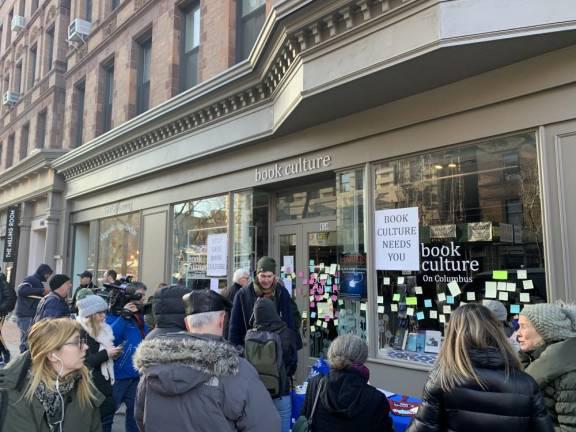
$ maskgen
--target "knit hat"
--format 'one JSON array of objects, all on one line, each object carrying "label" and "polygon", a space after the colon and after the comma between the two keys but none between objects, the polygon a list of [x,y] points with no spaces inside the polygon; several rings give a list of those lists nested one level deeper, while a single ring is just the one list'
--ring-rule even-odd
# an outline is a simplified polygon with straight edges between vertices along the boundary
[{"label": "knit hat", "polygon": [[576,307],[572,305],[568,305],[544,303],[536,304],[526,305],[520,315],[526,316],[546,343],[562,340],[569,338],[576,337]]},{"label": "knit hat", "polygon": [[482,304],[491,311],[498,321],[507,321],[508,315],[506,308],[500,301],[496,300],[488,300]]},{"label": "knit hat", "polygon": [[94,291],[92,289],[88,288],[80,288],[76,293],[76,301],[77,301],[81,300],[90,295],[94,295]]},{"label": "knit hat", "polygon": [[71,279],[67,276],[63,274],[56,274],[50,278],[49,283],[50,289],[53,291],[59,288],[65,283]]},{"label": "knit hat", "polygon": [[76,302],[80,317],[85,318],[95,314],[99,312],[104,312],[108,310],[108,305],[105,300],[101,297],[97,295],[89,295]]},{"label": "knit hat", "polygon": [[256,268],[256,273],[265,272],[269,272],[276,273],[276,261],[271,257],[267,256],[263,256],[258,260]]}]

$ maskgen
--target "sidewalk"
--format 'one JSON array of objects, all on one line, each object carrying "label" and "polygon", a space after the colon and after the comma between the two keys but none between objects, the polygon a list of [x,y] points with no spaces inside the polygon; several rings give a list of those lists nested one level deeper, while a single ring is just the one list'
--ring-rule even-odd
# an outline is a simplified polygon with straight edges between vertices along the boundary
[{"label": "sidewalk", "polygon": [[[7,347],[10,351],[13,357],[19,353],[19,340],[20,334],[14,317],[10,317],[5,320],[2,330],[2,337]],[[125,408],[123,404],[115,416],[114,424],[111,432],[124,432],[125,430],[124,426],[125,418]]]}]

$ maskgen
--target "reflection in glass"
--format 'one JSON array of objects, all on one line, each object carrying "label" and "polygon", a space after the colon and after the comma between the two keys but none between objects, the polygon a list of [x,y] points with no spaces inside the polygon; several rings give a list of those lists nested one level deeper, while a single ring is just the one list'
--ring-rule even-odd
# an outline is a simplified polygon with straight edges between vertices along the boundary
[{"label": "reflection in glass", "polygon": [[[116,216],[100,220],[99,238],[98,247],[98,277],[103,278],[105,272],[109,269],[114,269],[119,275],[126,276],[130,275],[135,277],[138,275],[139,255],[140,213],[131,213],[124,215]],[[90,235],[92,239],[93,234],[93,227],[91,224]]]},{"label": "reflection in glass", "polygon": [[234,206],[234,213],[233,270],[241,268],[253,273],[255,270],[255,265],[258,258],[267,254],[268,244],[268,194],[257,190],[249,190],[235,193],[233,198]]},{"label": "reflection in glass", "polygon": [[280,192],[277,196],[277,221],[296,220],[317,217],[328,217],[336,215],[336,194],[333,181],[325,183],[317,184],[312,187],[303,188],[299,190],[291,190],[287,192]]}]

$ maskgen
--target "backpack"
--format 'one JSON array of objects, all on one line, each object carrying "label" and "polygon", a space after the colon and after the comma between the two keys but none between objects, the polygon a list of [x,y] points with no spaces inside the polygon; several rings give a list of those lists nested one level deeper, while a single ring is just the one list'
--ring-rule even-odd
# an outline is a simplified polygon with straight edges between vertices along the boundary
[{"label": "backpack", "polygon": [[262,382],[270,394],[273,399],[282,396],[282,391],[286,388],[286,384],[288,379],[283,360],[282,343],[279,334],[274,332],[255,329],[249,329],[245,338],[245,357],[254,367],[257,371]]}]

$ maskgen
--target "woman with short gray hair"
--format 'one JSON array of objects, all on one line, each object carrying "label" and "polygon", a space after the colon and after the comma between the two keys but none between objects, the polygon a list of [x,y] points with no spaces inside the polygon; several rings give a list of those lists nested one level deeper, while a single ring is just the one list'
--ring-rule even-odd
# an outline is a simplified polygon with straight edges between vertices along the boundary
[{"label": "woman with short gray hair", "polygon": [[311,421],[314,432],[341,432],[353,430],[369,432],[389,432],[393,430],[388,401],[384,394],[368,384],[370,370],[364,365],[368,356],[368,348],[365,342],[358,336],[348,334],[337,337],[331,344],[328,351],[328,361],[331,367],[328,375],[324,377],[318,376],[311,379],[308,385],[302,412],[303,415],[310,419],[314,402],[318,393],[318,402]]}]

